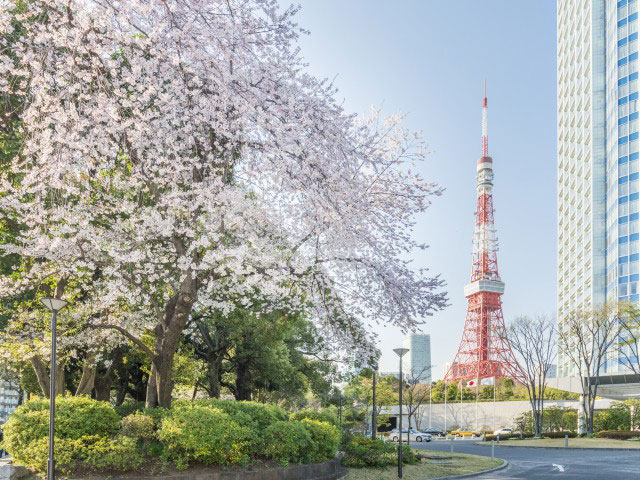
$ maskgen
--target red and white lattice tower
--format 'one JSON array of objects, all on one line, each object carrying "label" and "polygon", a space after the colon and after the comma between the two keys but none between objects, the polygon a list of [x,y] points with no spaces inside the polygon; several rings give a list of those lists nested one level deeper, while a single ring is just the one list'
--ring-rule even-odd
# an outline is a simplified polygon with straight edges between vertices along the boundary
[{"label": "red and white lattice tower", "polygon": [[501,299],[505,284],[501,280],[498,272],[497,251],[497,240],[494,225],[494,214],[492,193],[493,181],[493,162],[488,153],[486,84],[483,102],[482,131],[482,156],[477,163],[477,202],[473,240],[473,259],[471,281],[463,290],[468,302],[466,320],[461,342],[454,360],[445,377],[446,382],[475,379],[479,382],[482,378],[493,377],[497,378],[508,377],[521,382],[524,376],[517,364],[510,346],[504,338],[505,325],[502,310]]}]

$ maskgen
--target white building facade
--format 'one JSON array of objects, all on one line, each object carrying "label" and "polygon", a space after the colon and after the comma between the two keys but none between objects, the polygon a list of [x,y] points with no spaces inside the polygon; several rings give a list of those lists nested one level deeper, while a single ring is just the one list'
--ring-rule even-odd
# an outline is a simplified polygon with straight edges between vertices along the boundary
[{"label": "white building facade", "polygon": [[[638,0],[558,0],[557,14],[558,112],[558,271],[557,300],[559,329],[567,316],[577,309],[597,308],[607,302],[640,300],[639,284],[639,213],[638,66]],[[606,363],[603,373],[615,373],[627,370],[614,351]],[[569,361],[560,352],[557,373],[560,378],[576,374]]]},{"label": "white building facade", "polygon": [[410,333],[404,337],[403,346],[410,350],[403,358],[403,375],[406,380],[418,383],[431,383],[431,358],[430,335],[424,334]]}]

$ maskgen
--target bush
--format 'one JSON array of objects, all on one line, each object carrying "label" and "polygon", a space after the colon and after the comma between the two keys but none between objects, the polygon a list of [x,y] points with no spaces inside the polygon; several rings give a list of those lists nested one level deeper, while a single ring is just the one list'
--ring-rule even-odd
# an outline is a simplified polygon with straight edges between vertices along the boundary
[{"label": "bush", "polygon": [[491,434],[490,435],[486,435],[485,440],[487,441],[498,440],[498,436],[500,440],[507,440],[513,438],[520,438],[520,434],[516,433],[512,434],[499,435],[499,436]]},{"label": "bush", "polygon": [[[365,468],[369,467],[378,468],[382,468],[397,464],[397,446],[392,443],[386,443],[378,438],[374,440],[368,437],[354,436],[345,448],[345,453],[342,459],[342,464],[347,467],[358,468]],[[403,464],[413,464],[418,463],[420,459],[415,452],[408,445],[403,445]]]},{"label": "bush", "polygon": [[638,436],[638,431],[608,430],[604,430],[596,433],[595,437],[598,438],[616,439],[623,440],[628,440]]},{"label": "bush", "polygon": [[261,436],[265,429],[276,422],[288,420],[288,413],[282,408],[277,406],[248,401],[242,401],[215,399],[201,399],[193,401],[186,401],[176,402],[177,405],[197,405],[219,409],[228,414],[240,425],[251,429],[255,435]]},{"label": "bush", "polygon": [[264,432],[262,453],[267,457],[278,461],[284,465],[291,463],[304,463],[310,460],[313,448],[313,442],[312,437],[308,430],[301,423],[294,421],[278,421],[268,427]]},{"label": "bush", "polygon": [[127,437],[105,438],[95,437],[95,441],[89,442],[85,439],[86,446],[79,452],[82,460],[92,467],[97,470],[108,470],[125,471],[138,468],[143,464],[144,458],[137,449],[137,443],[135,439]]},{"label": "bush", "polygon": [[177,468],[186,468],[191,461],[195,461],[205,464],[227,465],[232,464],[247,464],[251,434],[247,428],[239,426],[228,414],[219,409],[197,405],[191,407],[181,406],[171,409],[161,423],[161,427],[157,433],[158,439],[165,443],[170,457],[175,461]]},{"label": "bush", "polygon": [[126,437],[132,438],[136,440],[149,440],[154,438],[154,427],[155,425],[154,420],[151,416],[141,412],[137,412],[123,418],[120,423],[120,433]]},{"label": "bush", "polygon": [[[101,402],[85,397],[58,397],[56,401],[56,440],[58,453],[56,459],[60,458],[57,464],[63,471],[67,463],[71,469],[72,458],[77,458],[77,448],[73,441],[89,436],[112,436],[118,431],[119,418],[114,409],[106,402]],[[16,462],[31,468],[35,465],[43,465],[46,470],[47,449],[41,447],[48,444],[49,399],[34,399],[18,407],[3,426],[3,448],[9,452]],[[69,449],[69,462],[63,459]]]},{"label": "bush", "polygon": [[542,438],[548,438],[552,439],[557,438],[565,438],[563,437],[567,436],[570,438],[576,438],[577,435],[576,432],[570,431],[561,431],[557,432],[551,432],[543,433]]},{"label": "bush", "polygon": [[329,409],[316,410],[314,409],[306,408],[292,414],[291,417],[292,420],[300,421],[304,419],[308,419],[331,424],[335,426],[339,426],[339,420],[337,416]]},{"label": "bush", "polygon": [[340,435],[337,427],[329,423],[317,421],[305,418],[300,422],[310,435],[312,440],[313,448],[309,455],[310,461],[319,462],[331,459],[335,457],[340,443]]},{"label": "bush", "polygon": [[630,407],[628,404],[621,402],[612,402],[611,406],[608,409],[597,412],[594,418],[594,430],[599,431],[604,430],[608,431],[615,430],[629,430],[631,426],[631,414]]},{"label": "bush", "polygon": [[137,412],[145,410],[145,402],[141,401],[126,401],[119,405],[114,407],[117,414],[122,418],[123,418]]}]

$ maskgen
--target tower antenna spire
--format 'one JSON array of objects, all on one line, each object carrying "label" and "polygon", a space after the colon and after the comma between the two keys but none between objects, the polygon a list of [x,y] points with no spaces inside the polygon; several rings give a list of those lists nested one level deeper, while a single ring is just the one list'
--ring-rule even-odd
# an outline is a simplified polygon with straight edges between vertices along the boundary
[{"label": "tower antenna spire", "polygon": [[486,79],[484,82],[484,96],[483,101],[482,124],[482,157],[488,157],[488,141],[487,118],[487,102],[486,83]]}]

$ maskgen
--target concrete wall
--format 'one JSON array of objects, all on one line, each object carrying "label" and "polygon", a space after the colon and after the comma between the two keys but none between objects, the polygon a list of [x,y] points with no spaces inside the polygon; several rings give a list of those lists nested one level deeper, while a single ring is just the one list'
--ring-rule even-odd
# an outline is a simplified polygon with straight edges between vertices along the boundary
[{"label": "concrete wall", "polygon": [[[528,401],[508,401],[510,402],[447,403],[445,412],[445,404],[432,404],[431,409],[428,404],[420,408],[418,416],[419,420],[418,428],[424,428],[451,429],[453,425],[457,428],[473,430],[477,429],[488,430],[493,430],[504,427],[509,428],[513,427],[514,419],[523,413],[530,410],[530,405]],[[554,405],[578,410],[578,400],[571,400],[551,401],[545,401],[545,408]],[[610,405],[612,400],[596,400],[596,409],[607,409]],[[381,414],[398,415],[398,406],[382,410]],[[403,413],[403,429],[408,425],[406,413]],[[414,419],[412,419],[412,427],[416,427]]]}]

